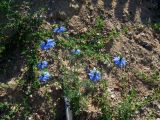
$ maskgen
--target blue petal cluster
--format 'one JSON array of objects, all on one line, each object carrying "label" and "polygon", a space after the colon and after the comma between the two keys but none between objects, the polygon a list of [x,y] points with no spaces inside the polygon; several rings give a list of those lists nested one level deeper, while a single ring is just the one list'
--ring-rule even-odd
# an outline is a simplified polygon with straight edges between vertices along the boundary
[{"label": "blue petal cluster", "polygon": [[89,79],[93,81],[97,81],[101,79],[101,73],[97,70],[96,70],[95,66],[92,71],[91,69],[89,73],[88,72]]},{"label": "blue petal cluster", "polygon": [[53,30],[54,33],[62,33],[66,31],[66,28],[62,26],[63,27],[58,27]]},{"label": "blue petal cluster", "polygon": [[48,72],[43,72],[39,77],[38,79],[42,82],[46,82],[48,79],[49,81],[50,75]]},{"label": "blue petal cluster", "polygon": [[48,67],[48,62],[46,61],[42,61],[40,62],[39,62],[37,66],[39,69],[43,69],[47,67]]},{"label": "blue petal cluster", "polygon": [[55,46],[56,44],[56,42],[52,39],[48,39],[46,40],[43,42],[42,42],[40,46],[42,50],[47,50]]},{"label": "blue petal cluster", "polygon": [[116,58],[115,56],[113,60],[114,62],[117,66],[123,68],[121,67],[125,67],[126,63],[126,62],[125,58],[118,56]]},{"label": "blue petal cluster", "polygon": [[73,54],[78,55],[82,52],[81,51],[80,49],[73,49],[72,52]]}]

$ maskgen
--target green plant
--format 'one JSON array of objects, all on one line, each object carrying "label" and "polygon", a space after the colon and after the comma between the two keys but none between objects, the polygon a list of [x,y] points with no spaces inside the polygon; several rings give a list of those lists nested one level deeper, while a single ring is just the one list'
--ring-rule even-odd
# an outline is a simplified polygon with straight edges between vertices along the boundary
[{"label": "green plant", "polygon": [[153,72],[149,74],[144,73],[146,72],[141,71],[136,74],[137,77],[147,84],[153,85],[154,86],[158,86],[160,80],[160,76],[159,71],[155,69],[154,71],[153,69]]},{"label": "green plant", "polygon": [[108,94],[108,90],[107,92],[108,86],[107,81],[106,80],[102,80],[99,86],[103,91],[102,95],[98,96],[97,95],[99,104],[102,114],[102,119],[105,120],[112,120],[113,116],[113,113],[111,105],[110,106],[108,99],[107,101]]},{"label": "green plant", "polygon": [[[4,116],[8,116],[11,118],[6,118],[5,120],[9,119],[14,119],[13,117],[15,116],[21,119],[27,120],[32,111],[30,104],[31,104],[30,97],[37,89],[39,89],[40,85],[39,81],[37,79],[35,69],[36,66],[38,61],[38,53],[37,49],[39,46],[40,41],[47,37],[47,36],[51,34],[47,31],[44,31],[42,27],[41,26],[43,23],[43,19],[39,17],[38,16],[44,11],[39,11],[34,13],[30,13],[24,14],[19,11],[16,12],[11,10],[18,8],[20,6],[13,6],[13,4],[10,4],[11,0],[9,1],[0,1],[4,3],[0,5],[0,10],[2,10],[6,9],[7,10],[3,11],[3,15],[6,20],[6,21],[0,24],[0,29],[1,37],[0,35],[1,40],[0,43],[2,43],[0,47],[0,56],[1,60],[5,60],[12,56],[12,58],[17,57],[13,55],[15,54],[14,53],[21,55],[24,59],[25,64],[27,69],[22,77],[19,81],[18,89],[22,95],[19,99],[22,101],[14,101],[13,105],[14,104],[19,104],[19,106],[16,113],[11,111],[12,115],[11,115],[6,112],[5,111]],[[16,1],[11,1],[14,2]]]},{"label": "green plant", "polygon": [[133,108],[133,101],[136,95],[135,91],[133,90],[132,90],[129,95],[127,95],[125,99],[117,106],[119,107],[116,107],[116,114],[115,112],[116,116],[116,119],[119,120],[130,120],[132,116],[133,111],[134,113],[132,106]]},{"label": "green plant", "polygon": [[0,119],[3,120],[9,120],[15,117],[15,113],[18,112],[16,110],[12,110],[11,107],[12,106],[7,103],[1,103],[0,101]]},{"label": "green plant", "polygon": [[141,71],[137,73],[137,76],[141,79],[147,80],[147,75],[142,71]]},{"label": "green plant", "polygon": [[159,70],[155,70],[151,75],[150,77],[152,77],[150,79],[154,81],[160,81],[160,74]]},{"label": "green plant", "polygon": [[64,92],[64,96],[66,96],[71,102],[72,109],[74,114],[77,116],[81,115],[80,114],[81,108],[80,104],[80,100],[82,96],[81,92],[80,91],[80,82],[78,76],[77,78],[78,73],[76,71],[72,72],[63,67],[64,74],[62,75],[64,76],[62,80],[63,80]]},{"label": "green plant", "polygon": [[160,23],[154,23],[152,26],[153,29],[159,32],[160,30]]},{"label": "green plant", "polygon": [[99,30],[101,30],[105,25],[105,23],[103,19],[99,16],[96,18],[96,22],[95,27]]},{"label": "green plant", "polygon": [[107,36],[108,40],[112,40],[119,37],[120,36],[120,32],[117,32],[117,31],[113,29],[113,30],[108,33],[108,38]]}]

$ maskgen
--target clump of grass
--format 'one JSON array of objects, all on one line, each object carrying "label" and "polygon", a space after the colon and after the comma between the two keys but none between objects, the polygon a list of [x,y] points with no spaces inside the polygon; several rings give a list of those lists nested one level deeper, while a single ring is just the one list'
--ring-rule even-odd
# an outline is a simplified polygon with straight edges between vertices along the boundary
[{"label": "clump of grass", "polygon": [[3,120],[9,120],[15,118],[15,113],[17,112],[16,109],[12,110],[11,105],[10,105],[7,103],[0,103],[0,119]]},{"label": "clump of grass", "polygon": [[82,99],[82,95],[80,91],[80,81],[78,77],[77,78],[78,74],[74,69],[74,72],[69,70],[64,66],[61,67],[63,68],[61,68],[63,72],[62,74],[63,74],[62,78],[61,78],[63,86],[64,93],[64,97],[65,96],[70,100],[72,109],[73,110],[74,116],[80,117],[79,114],[80,116],[81,109],[80,100]]},{"label": "clump of grass", "polygon": [[116,119],[119,120],[130,120],[132,116],[132,115],[134,112],[132,106],[133,108],[133,101],[135,97],[136,96],[135,91],[131,91],[129,96],[128,94],[127,96],[119,105],[116,109]]},{"label": "clump of grass", "polygon": [[160,32],[160,23],[154,23],[152,26],[152,28],[156,31]]},{"label": "clump of grass", "polygon": [[153,72],[149,74],[148,74],[143,71],[138,71],[140,72],[136,73],[136,76],[144,82],[151,85],[156,86],[158,86],[159,80],[160,82],[160,77],[159,70],[155,70],[157,69],[153,70]]},{"label": "clump of grass", "polygon": [[101,30],[105,27],[105,23],[103,19],[103,17],[102,19],[99,15],[96,19],[96,21],[95,25],[96,29]]}]

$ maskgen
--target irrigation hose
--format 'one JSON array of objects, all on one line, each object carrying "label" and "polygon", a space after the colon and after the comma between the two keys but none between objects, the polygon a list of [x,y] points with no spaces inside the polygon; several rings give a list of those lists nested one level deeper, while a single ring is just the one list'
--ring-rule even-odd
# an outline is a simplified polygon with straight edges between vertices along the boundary
[{"label": "irrigation hose", "polygon": [[[63,97],[65,105],[66,116],[66,120],[73,120],[73,116],[71,108],[70,101],[66,96]],[[64,94],[64,80],[62,79],[61,78],[62,82],[61,85],[62,83],[62,89]],[[59,68],[61,68],[62,62],[61,64],[61,60],[60,59],[58,65],[59,63]],[[58,56],[58,55],[57,54],[57,56]]]},{"label": "irrigation hose", "polygon": [[66,97],[64,97],[65,104],[66,114],[66,120],[72,120],[72,113],[70,105],[70,102],[68,98]]}]

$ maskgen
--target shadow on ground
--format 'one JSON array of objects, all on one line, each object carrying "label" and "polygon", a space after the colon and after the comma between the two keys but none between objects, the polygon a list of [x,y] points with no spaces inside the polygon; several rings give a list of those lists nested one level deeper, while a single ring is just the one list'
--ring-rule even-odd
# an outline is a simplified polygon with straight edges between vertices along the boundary
[{"label": "shadow on ground", "polygon": [[[61,20],[63,21],[67,19],[70,19],[72,16],[81,14],[83,12],[81,11],[88,12],[92,12],[87,10],[89,6],[94,6],[93,12],[97,12],[96,9],[97,9],[100,11],[108,11],[113,10],[115,18],[121,20],[125,17],[131,21],[136,21],[136,19],[144,23],[153,22],[155,22],[156,13],[157,12],[153,11],[156,7],[160,5],[160,2],[157,0],[113,0],[88,0],[84,1],[74,0],[67,0],[69,1],[63,0],[57,0],[59,1],[51,0],[45,0],[47,1],[42,0],[38,1],[34,0],[25,0],[23,1],[19,1],[19,4],[29,3],[31,5],[31,9],[29,9],[33,12],[35,12],[43,8],[46,9],[47,13],[47,18],[51,20],[49,21],[57,20]],[[85,8],[86,10],[83,9]],[[136,17],[137,15],[137,19]]]},{"label": "shadow on ground", "polygon": [[[12,88],[8,87],[7,89],[2,87],[1,88],[2,93],[6,93],[2,95],[0,95],[0,103],[2,103],[6,102],[10,105],[13,106],[17,105],[18,107],[17,109],[18,111],[12,115],[15,116],[11,119],[23,119],[27,117],[27,118],[32,116],[32,118],[38,120],[42,119],[42,120],[46,119],[63,120],[65,119],[65,107],[62,95],[63,90],[58,90],[53,87],[50,88],[51,91],[49,93],[46,88],[43,87],[43,85],[41,85],[41,89],[38,89],[33,86],[35,79],[35,75],[33,71],[33,67],[31,65],[28,70],[24,75],[23,77],[19,82],[19,83],[16,88]],[[0,114],[1,116],[3,112],[3,111]],[[24,115],[27,114],[27,116]],[[29,111],[29,115],[28,113]]]},{"label": "shadow on ground", "polygon": [[16,43],[14,38],[15,36],[14,34],[13,36],[8,39],[10,40],[5,40],[9,42],[7,43],[5,43],[5,50],[1,53],[0,60],[0,82],[2,83],[6,83],[13,78],[14,78],[18,77],[21,73],[21,68],[24,66],[25,62],[24,58],[21,54],[22,51],[21,51],[19,47],[21,45]]}]

